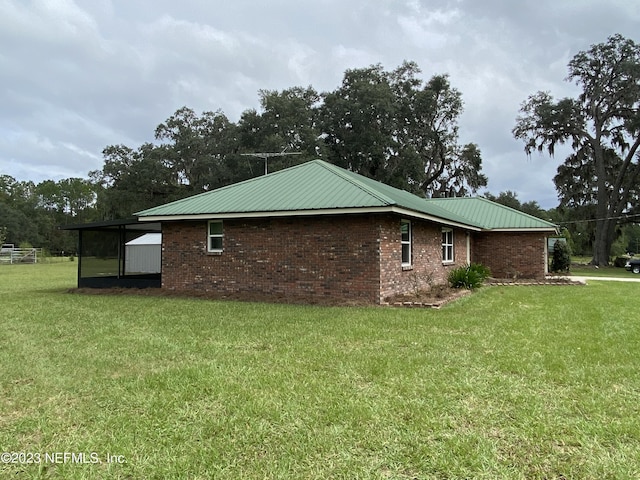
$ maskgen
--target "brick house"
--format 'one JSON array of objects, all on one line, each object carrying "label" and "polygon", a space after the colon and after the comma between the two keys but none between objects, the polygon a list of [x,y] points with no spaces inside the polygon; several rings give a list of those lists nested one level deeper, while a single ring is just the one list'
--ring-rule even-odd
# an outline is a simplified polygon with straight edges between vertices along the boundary
[{"label": "brick house", "polygon": [[353,301],[379,304],[392,295],[411,292],[432,282],[445,283],[450,269],[469,263],[482,263],[490,268],[494,277],[541,278],[547,273],[547,237],[557,232],[555,225],[481,198],[425,199],[318,160],[136,213],[139,224],[162,225],[161,288],[174,291],[209,292],[243,298],[270,297],[288,299],[327,299],[348,303]]}]

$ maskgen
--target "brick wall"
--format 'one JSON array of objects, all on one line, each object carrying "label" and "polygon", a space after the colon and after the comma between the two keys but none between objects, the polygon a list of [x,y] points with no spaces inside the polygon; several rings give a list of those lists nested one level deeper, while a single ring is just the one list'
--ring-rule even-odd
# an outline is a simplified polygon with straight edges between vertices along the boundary
[{"label": "brick wall", "polygon": [[472,249],[473,253],[472,259],[473,263],[482,263],[490,268],[494,278],[520,278],[535,279],[544,277],[546,273],[546,234],[536,232],[524,233],[512,232],[490,232],[486,233],[473,233]]},{"label": "brick wall", "polygon": [[380,301],[395,294],[412,293],[417,289],[427,288],[431,284],[446,284],[448,274],[451,269],[467,263],[467,239],[465,231],[454,228],[454,262],[444,264],[442,260],[442,227],[433,223],[414,219],[411,220],[412,230],[412,264],[410,268],[402,267],[400,228],[401,218],[396,216],[386,216],[381,219],[380,228],[381,235],[380,260],[381,287]]},{"label": "brick wall", "polygon": [[332,217],[304,217],[234,220],[224,220],[224,252],[218,255],[206,253],[207,222],[168,222],[163,224],[162,287],[171,290],[210,292],[249,299],[264,295],[280,298],[329,300],[347,303],[353,301],[369,303],[378,303],[395,294],[409,293],[432,284],[446,283],[450,269],[471,262],[486,264],[497,278],[539,278],[545,276],[545,235],[540,233],[512,233],[508,232],[474,233],[470,236],[471,259],[467,259],[467,233],[463,230],[454,228],[454,263],[442,263],[442,227],[429,222],[412,219],[412,264],[410,269],[403,268],[401,258],[400,216],[391,215],[343,215]]},{"label": "brick wall", "polygon": [[343,216],[332,217],[303,217],[233,220],[224,220],[223,254],[208,254],[206,250],[207,222],[168,222],[163,224],[163,267],[162,277],[163,289],[210,292],[251,299],[264,294],[276,298],[330,299],[347,302],[352,301],[377,303],[379,290],[378,231],[376,216]]}]

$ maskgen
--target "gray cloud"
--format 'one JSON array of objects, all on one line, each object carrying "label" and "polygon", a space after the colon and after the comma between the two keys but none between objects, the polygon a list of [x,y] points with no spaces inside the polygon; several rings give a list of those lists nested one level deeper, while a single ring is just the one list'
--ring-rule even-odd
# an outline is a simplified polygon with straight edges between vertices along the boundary
[{"label": "gray cloud", "polygon": [[576,53],[616,32],[632,38],[640,27],[640,4],[623,0],[581,0],[521,2],[506,0],[349,0],[294,0],[213,2],[164,0],[133,2],[125,0],[0,0],[0,157],[0,173],[37,181],[83,175],[102,166],[102,148],[120,143],[134,147],[153,139],[154,128],[184,104],[199,112],[220,109],[235,121],[245,109],[258,107],[258,90],[312,85],[321,92],[337,88],[346,69],[380,63],[390,70],[408,59],[418,62],[425,77],[448,72],[452,85],[462,91],[465,107],[460,129],[461,141],[479,144],[492,191],[514,190],[522,201],[537,200],[548,209],[557,203],[552,179],[562,156],[526,158],[521,144],[510,135],[521,102],[538,90],[548,90],[557,96],[575,95],[576,87],[564,81],[567,62]]}]

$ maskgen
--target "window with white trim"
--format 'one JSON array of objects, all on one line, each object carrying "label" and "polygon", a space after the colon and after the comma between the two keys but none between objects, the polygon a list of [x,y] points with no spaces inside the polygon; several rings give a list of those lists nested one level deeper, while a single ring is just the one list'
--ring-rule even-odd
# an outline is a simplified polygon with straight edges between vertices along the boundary
[{"label": "window with white trim", "polygon": [[211,253],[221,253],[223,250],[223,225],[222,221],[208,221],[208,228],[207,251]]},{"label": "window with white trim", "polygon": [[454,261],[454,238],[453,229],[447,228],[442,228],[442,261],[445,262],[449,262],[449,263]]},{"label": "window with white trim", "polygon": [[411,265],[412,236],[411,227],[411,222],[407,220],[401,220],[401,238],[402,260],[402,265],[406,266]]}]

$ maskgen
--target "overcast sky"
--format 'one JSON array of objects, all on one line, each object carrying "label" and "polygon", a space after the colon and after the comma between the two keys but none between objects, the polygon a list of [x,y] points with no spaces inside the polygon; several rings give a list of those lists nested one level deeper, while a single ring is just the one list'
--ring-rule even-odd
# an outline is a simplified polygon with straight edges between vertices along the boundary
[{"label": "overcast sky", "polygon": [[527,156],[511,133],[520,105],[531,94],[545,89],[557,97],[576,95],[576,87],[564,81],[570,58],[616,32],[640,42],[640,0],[293,0],[0,0],[0,173],[35,182],[87,176],[89,171],[103,167],[102,150],[106,145],[123,144],[135,148],[152,139],[155,127],[184,105],[198,112],[221,110],[235,123],[245,109],[258,108],[258,91],[311,85],[320,92],[338,88],[345,70],[379,63],[389,71],[407,60],[418,62],[425,80],[436,74],[449,73],[451,84],[461,91],[466,108],[460,120],[460,142],[479,144],[491,193],[514,190],[521,201],[537,200],[545,209],[558,205],[552,178],[562,157]]}]

